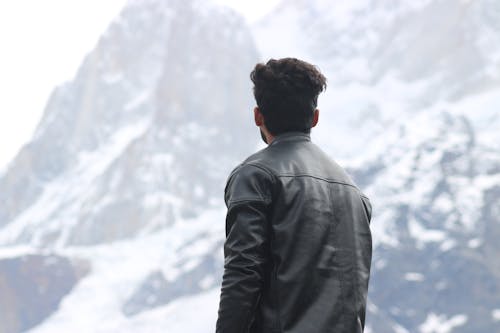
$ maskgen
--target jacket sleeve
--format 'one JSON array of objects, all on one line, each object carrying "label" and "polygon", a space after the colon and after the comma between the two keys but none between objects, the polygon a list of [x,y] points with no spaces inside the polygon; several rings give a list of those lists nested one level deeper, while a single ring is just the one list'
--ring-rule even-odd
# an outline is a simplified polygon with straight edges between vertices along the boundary
[{"label": "jacket sleeve", "polygon": [[259,301],[266,268],[269,258],[269,227],[268,214],[272,196],[272,178],[268,172],[256,166],[250,165],[243,165],[236,169],[229,178],[225,192],[225,199],[227,207],[226,226],[226,240],[224,244],[224,270],[216,329],[216,333],[247,333],[251,324]]}]

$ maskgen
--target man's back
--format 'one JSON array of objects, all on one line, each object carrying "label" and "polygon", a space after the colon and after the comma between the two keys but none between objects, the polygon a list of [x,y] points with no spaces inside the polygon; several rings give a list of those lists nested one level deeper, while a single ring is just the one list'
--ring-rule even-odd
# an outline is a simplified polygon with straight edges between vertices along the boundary
[{"label": "man's back", "polygon": [[371,238],[369,226],[371,207],[367,198],[363,196],[343,170],[310,141],[308,133],[289,132],[278,136],[267,148],[253,155],[232,172],[226,187],[225,196],[228,211],[226,223],[225,264],[217,331],[224,332],[249,332],[343,333],[354,333],[363,331],[371,255]]}]

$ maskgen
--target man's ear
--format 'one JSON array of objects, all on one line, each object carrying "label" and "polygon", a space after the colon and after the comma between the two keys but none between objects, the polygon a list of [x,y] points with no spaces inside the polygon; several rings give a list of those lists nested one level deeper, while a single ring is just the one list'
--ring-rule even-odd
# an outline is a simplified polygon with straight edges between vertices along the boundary
[{"label": "man's ear", "polygon": [[315,127],[317,125],[319,118],[319,109],[315,109],[314,112],[313,116],[312,125],[311,127]]},{"label": "man's ear", "polygon": [[260,127],[260,126],[264,125],[264,118],[258,107],[255,107],[254,110],[254,118],[256,126]]}]

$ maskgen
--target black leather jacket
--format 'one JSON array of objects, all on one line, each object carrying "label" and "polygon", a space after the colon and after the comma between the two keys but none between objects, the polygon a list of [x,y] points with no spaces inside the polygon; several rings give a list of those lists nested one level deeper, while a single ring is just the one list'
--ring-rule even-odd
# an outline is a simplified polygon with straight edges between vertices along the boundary
[{"label": "black leather jacket", "polygon": [[312,142],[307,134],[293,132],[277,136],[268,147],[251,156],[231,173],[225,191],[225,200],[228,208],[226,222],[226,241],[224,245],[225,260],[218,319],[216,327],[217,333],[277,332],[296,333],[357,333],[363,331],[372,249],[370,228],[371,208],[369,201],[353,183],[343,169],[330,159]]}]

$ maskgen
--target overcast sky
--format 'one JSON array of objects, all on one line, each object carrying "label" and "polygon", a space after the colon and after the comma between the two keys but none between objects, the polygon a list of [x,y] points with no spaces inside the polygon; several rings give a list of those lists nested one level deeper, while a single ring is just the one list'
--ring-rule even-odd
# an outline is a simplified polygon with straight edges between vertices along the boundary
[{"label": "overcast sky", "polygon": [[[45,104],[53,88],[59,84],[72,79],[85,55],[94,47],[100,35],[125,4],[126,0],[15,0],[10,1],[0,1],[0,39],[1,43],[0,64],[0,173],[14,156],[23,144],[29,141],[36,126],[42,115]],[[218,2],[231,6],[245,15],[250,22],[257,20],[272,8],[280,0],[214,0]]]}]

